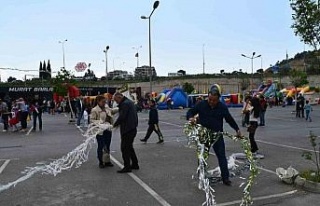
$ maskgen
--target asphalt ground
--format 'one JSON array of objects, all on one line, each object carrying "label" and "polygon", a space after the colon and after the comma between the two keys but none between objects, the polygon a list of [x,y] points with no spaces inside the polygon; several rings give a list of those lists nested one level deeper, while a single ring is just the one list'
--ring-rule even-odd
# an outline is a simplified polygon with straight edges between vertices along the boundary
[{"label": "asphalt ground", "polygon": [[[119,174],[115,172],[121,167],[122,161],[120,149],[120,138],[118,129],[114,131],[111,145],[112,157],[115,166],[111,168],[99,169],[96,157],[96,145],[91,149],[89,159],[79,168],[73,168],[56,176],[37,174],[11,188],[0,193],[0,206],[56,206],[60,205],[75,206],[81,205],[144,206],[170,205],[175,206],[200,206],[205,200],[205,193],[197,188],[197,179],[191,178],[196,175],[197,162],[195,148],[188,146],[185,136],[182,131],[186,110],[171,110],[169,111],[159,111],[160,121],[160,127],[165,139],[164,144],[155,144],[158,140],[156,134],[152,135],[147,144],[140,143],[139,139],[144,137],[147,129],[147,123],[148,113],[139,113],[139,124],[138,133],[134,145],[139,161],[140,169],[129,174]],[[267,110],[266,117],[266,126],[257,128],[256,138],[260,149],[259,152],[265,155],[264,159],[258,160],[259,172],[251,193],[254,199],[254,205],[319,205],[319,194],[310,193],[280,182],[275,173],[277,167],[287,167],[291,166],[299,170],[314,167],[311,162],[301,157],[302,152],[312,149],[307,136],[312,130],[316,135],[320,135],[320,107],[315,106],[312,114],[313,122],[306,122],[303,118],[298,119],[291,112],[294,107],[274,107]],[[22,176],[21,172],[27,167],[33,167],[38,162],[48,162],[61,157],[69,152],[84,141],[81,131],[73,124],[68,124],[68,118],[63,114],[51,115],[43,114],[43,131],[32,132],[28,136],[24,133],[14,132],[0,133],[0,184],[6,184],[15,180]],[[232,186],[226,186],[219,182],[212,185],[215,191],[215,199],[219,205],[239,205],[242,195],[242,189],[241,184],[245,181],[240,177],[248,177],[246,170],[239,176],[231,177]],[[226,138],[226,150],[227,156],[242,151],[239,143]],[[241,121],[240,108],[229,108],[239,125]],[[208,161],[211,170],[217,166],[217,158],[212,154]],[[234,131],[225,123],[225,130],[234,133]],[[246,129],[241,127],[243,134],[247,135]],[[243,165],[243,160],[239,160],[236,164]]]}]

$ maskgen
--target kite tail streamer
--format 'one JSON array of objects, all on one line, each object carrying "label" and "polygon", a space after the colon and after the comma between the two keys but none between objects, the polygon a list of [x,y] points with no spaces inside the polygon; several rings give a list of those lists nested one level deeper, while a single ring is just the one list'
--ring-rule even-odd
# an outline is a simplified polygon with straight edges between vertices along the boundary
[{"label": "kite tail streamer", "polygon": [[[214,193],[214,189],[210,186],[210,182],[208,178],[207,164],[206,161],[209,155],[209,150],[213,144],[215,144],[218,139],[224,136],[228,137],[235,141],[240,141],[246,158],[249,164],[250,171],[250,175],[247,180],[246,184],[243,190],[243,196],[240,205],[245,206],[252,205],[253,201],[250,193],[255,179],[258,174],[258,170],[252,154],[251,149],[249,138],[245,137],[240,138],[236,136],[232,135],[227,132],[214,132],[207,128],[199,124],[194,124],[189,122],[184,125],[183,130],[187,137],[188,141],[188,145],[195,144],[197,145],[197,155],[199,164],[197,169],[199,184],[198,182],[198,187],[205,192],[206,196],[206,201],[201,206],[215,206],[216,204]],[[230,157],[228,163],[228,169],[234,169],[238,166],[235,163],[236,155]],[[213,170],[213,172],[217,172],[219,168]]]},{"label": "kite tail streamer", "polygon": [[93,123],[88,126],[88,128],[83,135],[86,138],[83,143],[78,146],[70,152],[62,157],[53,161],[48,164],[42,163],[38,163],[38,166],[32,167],[28,167],[21,173],[25,175],[12,182],[2,185],[0,183],[0,193],[3,191],[8,189],[13,186],[14,188],[18,184],[30,178],[34,175],[38,173],[55,176],[65,170],[69,170],[74,167],[78,168],[84,163],[88,160],[89,154],[93,143],[95,143],[95,138],[97,134],[105,129],[101,127],[103,125]]}]

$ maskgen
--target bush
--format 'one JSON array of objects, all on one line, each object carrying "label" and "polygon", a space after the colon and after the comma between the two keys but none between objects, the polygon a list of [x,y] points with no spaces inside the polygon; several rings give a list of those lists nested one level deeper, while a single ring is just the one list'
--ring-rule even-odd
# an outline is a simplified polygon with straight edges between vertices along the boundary
[{"label": "bush", "polygon": [[[310,133],[308,137],[310,142],[313,149],[313,152],[303,152],[302,157],[303,157],[307,160],[309,160],[315,165],[316,169],[317,170],[307,170],[302,172],[301,175],[303,177],[311,181],[320,182],[320,144],[316,142],[318,137],[311,132]],[[318,152],[317,150],[318,148]]]}]

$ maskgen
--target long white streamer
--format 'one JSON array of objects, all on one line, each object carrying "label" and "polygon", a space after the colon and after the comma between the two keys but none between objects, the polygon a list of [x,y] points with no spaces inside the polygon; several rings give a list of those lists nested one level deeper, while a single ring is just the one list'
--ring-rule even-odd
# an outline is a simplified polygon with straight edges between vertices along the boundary
[{"label": "long white streamer", "polygon": [[[95,143],[95,138],[98,133],[105,129],[106,129],[105,125],[91,123],[86,131],[82,136],[86,137],[85,141],[70,152],[64,156],[56,160],[55,160],[48,164],[42,163],[38,163],[37,162],[38,166],[32,167],[28,167],[22,172],[23,176],[12,182],[2,185],[0,183],[0,193],[8,189],[13,186],[14,188],[18,184],[30,178],[34,175],[38,173],[55,176],[65,170],[69,170],[73,167],[77,168],[81,166],[85,162],[88,160],[89,153],[92,147],[92,144]],[[107,128],[111,130],[111,127]]]}]

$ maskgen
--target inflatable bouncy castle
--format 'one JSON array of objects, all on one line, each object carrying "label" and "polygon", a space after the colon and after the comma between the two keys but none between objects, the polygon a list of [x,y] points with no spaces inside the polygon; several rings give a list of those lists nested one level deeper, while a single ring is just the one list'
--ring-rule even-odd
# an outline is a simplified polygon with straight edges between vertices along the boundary
[{"label": "inflatable bouncy castle", "polygon": [[168,109],[168,105],[171,106],[172,109],[181,108],[181,107],[184,108],[188,107],[188,97],[186,93],[180,88],[174,88],[170,90],[168,89],[166,89],[161,92],[156,99],[158,105],[158,109]]},{"label": "inflatable bouncy castle", "polygon": [[258,89],[258,93],[264,95],[266,97],[274,97],[276,93],[276,85],[272,82],[273,81],[269,79],[266,84],[264,84],[260,85]]}]

